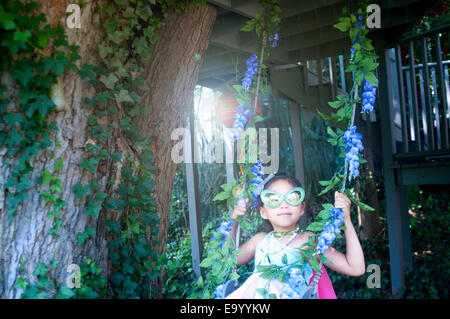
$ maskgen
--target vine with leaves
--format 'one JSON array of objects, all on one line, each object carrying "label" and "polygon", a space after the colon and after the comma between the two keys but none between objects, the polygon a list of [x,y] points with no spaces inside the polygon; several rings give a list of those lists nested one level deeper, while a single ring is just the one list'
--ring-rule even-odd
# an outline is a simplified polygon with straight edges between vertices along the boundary
[{"label": "vine with leaves", "polygon": [[[34,187],[48,185],[49,190],[40,194],[52,208],[47,215],[54,221],[50,234],[56,238],[63,219],[57,216],[66,204],[57,194],[63,191],[61,181],[57,176],[59,170],[64,167],[63,159],[55,159],[54,172],[43,171],[43,176],[35,183],[28,178],[33,168],[30,164],[33,156],[38,156],[41,151],[52,146],[50,134],[58,129],[55,122],[47,123],[51,113],[65,108],[61,102],[61,79],[65,71],[73,70],[95,88],[95,96],[82,100],[88,109],[89,142],[86,146],[87,154],[80,166],[94,177],[101,161],[110,160],[121,163],[121,177],[118,184],[119,197],[109,197],[101,189],[105,187],[94,180],[89,184],[77,183],[71,188],[77,199],[86,198],[87,205],[85,212],[92,221],[97,219],[102,208],[123,212],[120,221],[107,220],[107,229],[109,240],[108,258],[112,266],[111,275],[108,279],[109,291],[118,298],[150,298],[156,293],[152,283],[165,259],[151,245],[157,244],[158,220],[155,201],[152,196],[154,182],[151,178],[153,155],[150,148],[151,141],[140,134],[140,130],[135,124],[135,119],[146,111],[146,107],[139,104],[140,95],[145,89],[143,75],[144,66],[150,55],[150,46],[158,40],[157,30],[170,18],[172,13],[184,10],[188,1],[145,1],[109,0],[97,9],[102,20],[97,27],[104,32],[103,42],[97,47],[100,60],[98,65],[84,63],[78,68],[74,62],[79,59],[78,46],[68,44],[62,27],[39,26],[47,20],[44,14],[33,15],[38,3],[32,1],[26,4],[16,0],[0,5],[1,62],[2,74],[9,72],[12,78],[20,87],[17,96],[21,104],[14,111],[9,105],[14,98],[5,85],[0,86],[0,146],[6,148],[7,162],[11,167],[10,177],[5,186],[8,191],[6,203],[9,219],[13,220],[18,205],[27,198],[27,191]],[[63,285],[58,285],[58,280],[51,273],[59,261],[52,259],[47,265],[41,262],[33,273],[35,277],[34,284],[27,277],[19,277],[15,286],[24,290],[23,298],[96,298],[106,296],[106,279],[101,276],[101,271],[92,260],[87,260],[81,265],[83,286],[72,290]],[[135,150],[132,155],[126,157],[120,152],[109,152],[107,142],[112,135],[112,121],[107,120],[117,112],[122,112],[119,127],[129,146]],[[78,244],[83,245],[97,232],[91,225],[76,235]],[[51,57],[44,53],[51,41],[55,49]],[[204,4],[206,1],[198,0],[194,4]],[[116,181],[109,181],[110,186]]]}]

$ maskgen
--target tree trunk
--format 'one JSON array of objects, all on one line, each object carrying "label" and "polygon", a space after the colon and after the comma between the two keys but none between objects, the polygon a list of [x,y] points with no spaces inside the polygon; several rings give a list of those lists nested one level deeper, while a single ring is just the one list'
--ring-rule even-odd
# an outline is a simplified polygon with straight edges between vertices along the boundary
[{"label": "tree trunk", "polygon": [[368,148],[364,148],[364,157],[367,161],[367,167],[361,171],[365,181],[363,187],[361,187],[362,182],[358,181],[359,189],[362,193],[364,198],[366,199],[365,203],[375,209],[374,211],[366,211],[358,207],[358,218],[360,234],[360,237],[366,239],[373,239],[379,234],[381,226],[379,217],[380,213],[380,207],[377,195],[377,190],[373,173],[374,171],[372,149]]},{"label": "tree trunk", "polygon": [[[154,156],[153,165],[157,168],[152,177],[155,181],[154,198],[157,204],[158,215],[160,220],[159,241],[155,247],[159,253],[165,253],[168,233],[172,188],[176,169],[176,165],[171,158],[171,149],[176,141],[171,142],[171,134],[174,129],[180,127],[186,127],[186,122],[188,111],[191,106],[194,89],[197,82],[200,67],[208,46],[210,37],[217,13],[216,9],[209,5],[200,5],[188,4],[186,9],[174,15],[159,32],[160,38],[151,49],[151,57],[144,74],[148,88],[142,97],[141,104],[146,105],[149,109],[148,115],[140,121],[139,125],[142,129],[143,134],[150,137]],[[155,283],[158,289],[158,297],[162,296],[163,277],[164,269],[162,269],[158,278]],[[200,55],[200,60],[193,58],[196,54]]]},{"label": "tree trunk", "polygon": [[[95,144],[89,137],[88,116],[91,110],[81,102],[85,97],[92,98],[95,94],[95,89],[71,70],[64,74],[62,80],[67,106],[63,111],[52,113],[48,121],[56,121],[59,131],[50,135],[54,145],[61,144],[59,148],[51,147],[34,158],[30,164],[34,168],[29,179],[34,182],[46,169],[52,173],[55,161],[63,158],[64,167],[55,176],[62,180],[63,192],[58,196],[68,204],[61,210],[62,225],[58,230],[59,239],[48,234],[53,222],[46,215],[52,209],[43,200],[40,193],[48,190],[48,186],[34,186],[28,193],[28,199],[20,204],[13,220],[9,223],[5,208],[7,192],[12,190],[4,187],[12,172],[5,162],[6,149],[0,149],[0,269],[0,298],[19,298],[24,290],[13,287],[19,277],[34,280],[33,272],[39,262],[49,265],[51,259],[60,261],[52,273],[52,278],[58,278],[59,284],[64,284],[68,276],[67,268],[71,263],[80,264],[88,258],[102,268],[104,277],[108,275],[108,250],[105,221],[111,219],[118,220],[122,216],[119,212],[110,213],[104,208],[96,219],[85,214],[86,207],[94,195],[84,196],[81,200],[76,198],[72,188],[79,182],[86,186],[95,180],[100,184],[98,191],[106,192],[107,197],[114,197],[118,187],[109,185],[110,180],[119,181],[120,164],[108,159],[100,162],[94,175],[81,167],[82,160],[88,155],[86,148],[87,143]],[[198,6],[189,4],[182,12],[175,14],[160,31],[160,40],[151,47],[152,55],[144,74],[149,90],[144,93],[141,101],[149,107],[149,115],[140,122],[143,134],[151,138],[154,156],[154,165],[157,169],[153,176],[156,183],[154,196],[161,222],[157,250],[164,254],[167,238],[172,187],[176,166],[170,157],[171,149],[170,137],[173,129],[185,126],[187,114],[203,57],[206,51],[217,11],[214,7],[208,5]],[[97,46],[105,37],[98,26],[99,14],[103,1],[88,2],[81,10],[81,29],[67,29],[65,13],[69,0],[50,1],[39,0],[38,13],[44,13],[52,26],[61,25],[65,30],[69,44],[80,46],[78,53],[82,58],[77,64],[87,63],[99,65]],[[116,151],[122,152],[122,158],[134,155],[119,131],[120,112],[107,118],[100,119],[99,124],[112,124],[113,132],[105,144],[111,154]],[[15,96],[18,90],[10,76],[3,74],[1,81],[9,89],[4,95]],[[82,246],[77,243],[77,233],[84,232],[90,225],[96,230],[94,237],[89,237]],[[162,270],[158,279],[159,297],[162,291]],[[193,60],[196,53],[202,58],[198,61]],[[11,103],[7,109],[18,107]],[[22,265],[24,271],[18,272]]]},{"label": "tree trunk", "polygon": [[[0,150],[0,249],[0,298],[19,298],[24,290],[13,288],[19,276],[32,281],[36,278],[32,274],[39,262],[49,265],[50,259],[57,259],[59,263],[52,273],[53,278],[59,277],[59,284],[64,284],[68,276],[67,267],[73,263],[80,265],[88,257],[104,270],[102,275],[107,275],[107,258],[108,250],[105,224],[106,214],[103,209],[96,220],[85,214],[86,206],[93,196],[85,196],[81,200],[76,198],[72,188],[78,182],[86,185],[95,180],[101,185],[97,188],[111,196],[116,190],[106,182],[117,179],[118,164],[109,160],[100,161],[95,176],[80,166],[86,154],[86,144],[89,142],[87,116],[91,111],[81,101],[86,97],[91,97],[96,93],[94,89],[74,71],[64,73],[62,81],[67,106],[63,111],[52,113],[47,121],[56,121],[59,130],[50,135],[53,145],[33,158],[30,164],[34,168],[29,180],[35,182],[45,168],[52,174],[55,161],[59,158],[63,159],[64,167],[55,176],[62,180],[63,191],[59,197],[67,203],[58,216],[62,218],[62,223],[58,231],[59,238],[55,238],[48,234],[53,222],[46,215],[52,208],[47,205],[41,196],[41,191],[48,191],[48,186],[34,186],[28,193],[28,199],[20,204],[13,220],[9,223],[5,206],[7,191],[14,191],[4,187],[10,175],[10,169],[5,163],[5,149]],[[79,67],[82,63],[98,64],[96,47],[103,39],[96,24],[98,20],[98,11],[104,1],[88,2],[81,12],[81,29],[70,29],[66,27],[65,11],[69,1],[50,1],[39,0],[38,13],[44,13],[52,26],[61,25],[65,30],[69,44],[79,45],[79,54],[83,59],[77,62]],[[85,231],[88,226],[92,226],[97,232],[82,245],[77,244],[77,233]],[[18,92],[9,74],[4,74],[1,80],[7,86],[9,95],[13,96]],[[118,135],[114,133],[107,144],[114,148],[127,148],[120,141]],[[23,272],[19,273],[22,256],[24,261]],[[109,120],[113,122],[114,127],[118,127],[118,118]],[[55,49],[50,47],[44,50],[48,53]],[[7,107],[14,109],[14,104]],[[61,147],[54,147],[58,142]],[[54,150],[54,157],[50,154]]]}]

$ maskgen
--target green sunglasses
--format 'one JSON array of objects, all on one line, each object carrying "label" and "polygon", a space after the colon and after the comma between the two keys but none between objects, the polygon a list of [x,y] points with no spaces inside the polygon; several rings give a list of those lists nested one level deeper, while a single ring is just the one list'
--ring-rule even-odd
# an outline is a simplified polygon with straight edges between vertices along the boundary
[{"label": "green sunglasses", "polygon": [[261,199],[264,204],[271,208],[275,208],[281,205],[282,201],[285,200],[288,204],[292,206],[296,206],[300,205],[303,201],[305,196],[305,192],[303,188],[299,187],[295,187],[285,194],[283,195],[271,190],[263,190],[261,193]]}]

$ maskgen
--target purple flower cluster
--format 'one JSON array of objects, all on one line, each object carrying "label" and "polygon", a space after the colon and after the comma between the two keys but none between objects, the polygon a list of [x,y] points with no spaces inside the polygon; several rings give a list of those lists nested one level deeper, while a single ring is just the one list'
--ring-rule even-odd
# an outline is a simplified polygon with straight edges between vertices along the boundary
[{"label": "purple flower cluster", "polygon": [[351,178],[355,178],[359,176],[359,152],[363,151],[362,139],[362,135],[356,132],[356,126],[353,126],[343,134],[343,140],[346,144],[345,149],[346,151],[345,162],[349,164],[349,181]]},{"label": "purple flower cluster", "polygon": [[279,34],[277,33],[273,35],[268,38],[268,41],[273,48],[277,47],[279,39]]},{"label": "purple flower cluster", "polygon": [[330,216],[331,216],[330,220],[325,225],[323,230],[320,234],[318,240],[317,249],[319,253],[325,254],[329,247],[331,245],[335,238],[340,232],[339,228],[343,222],[344,216],[343,211],[339,208],[332,208],[330,211]]},{"label": "purple flower cluster", "polygon": [[[264,169],[260,160],[257,160],[256,164],[251,167],[250,169],[252,173],[256,176],[255,179],[250,180],[250,183],[255,184],[257,187],[263,183],[263,179],[264,175],[263,169]],[[252,191],[251,193],[253,198],[253,202],[250,202],[250,206],[255,207],[257,206],[257,202],[258,194]]]},{"label": "purple flower cluster", "polygon": [[[377,90],[375,86],[369,82],[365,80],[365,77],[362,82],[363,88],[364,88],[364,92],[362,95],[363,102],[362,105],[362,112],[372,112],[374,108],[375,101],[376,91]],[[378,84],[378,80],[377,78],[377,82]]]},{"label": "purple flower cluster", "polygon": [[247,118],[251,116],[251,111],[247,108],[245,102],[244,104],[239,106],[235,115],[234,116],[234,122],[232,128],[232,133],[235,140],[237,140],[244,129],[248,121]]},{"label": "purple flower cluster", "polygon": [[[227,238],[231,232],[234,224],[234,221],[228,220],[226,220],[221,223],[221,225],[215,231],[222,235],[220,239],[221,241],[220,246],[219,244],[219,249],[221,249]],[[217,240],[213,234],[213,236],[211,240]]]},{"label": "purple flower cluster", "polygon": [[254,54],[250,56],[246,63],[247,65],[247,70],[244,75],[244,77],[241,83],[245,90],[247,93],[252,83],[252,78],[257,74],[259,65],[258,57]]}]

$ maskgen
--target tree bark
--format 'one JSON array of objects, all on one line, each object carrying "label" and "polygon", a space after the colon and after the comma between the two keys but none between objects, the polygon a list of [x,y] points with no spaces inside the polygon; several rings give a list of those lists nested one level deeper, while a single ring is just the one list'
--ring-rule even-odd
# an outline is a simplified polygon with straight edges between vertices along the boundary
[{"label": "tree bark", "polygon": [[[56,121],[59,130],[50,135],[54,146],[60,143],[60,148],[51,147],[33,158],[30,164],[34,168],[30,180],[35,182],[45,168],[52,173],[55,161],[59,158],[63,159],[64,167],[55,176],[62,180],[63,191],[59,197],[68,203],[59,214],[63,220],[57,234],[61,237],[56,239],[48,234],[53,222],[46,215],[51,209],[40,196],[42,191],[48,191],[48,186],[34,186],[28,193],[28,199],[20,204],[13,220],[9,223],[5,206],[7,191],[15,191],[4,187],[11,173],[9,167],[5,165],[5,149],[0,149],[0,247],[0,298],[19,298],[24,290],[13,288],[19,276],[34,281],[33,272],[38,262],[48,265],[51,259],[57,259],[59,263],[52,273],[52,278],[58,278],[59,284],[64,284],[68,276],[67,267],[73,263],[80,265],[88,257],[104,270],[102,275],[107,276],[107,257],[108,251],[105,222],[107,218],[105,210],[100,211],[99,217],[95,219],[85,214],[86,206],[95,195],[85,196],[81,200],[76,198],[72,188],[78,182],[86,185],[95,180],[99,183],[99,191],[106,192],[110,197],[116,189],[107,183],[111,180],[116,180],[119,169],[118,164],[108,159],[100,162],[95,176],[81,167],[82,160],[86,155],[86,144],[90,142],[88,133],[89,129],[87,117],[90,111],[81,101],[86,97],[93,97],[95,90],[86,80],[82,80],[75,72],[71,71],[63,75],[64,96],[67,104],[65,110],[51,114],[47,121]],[[85,63],[98,64],[97,46],[103,38],[97,26],[98,20],[98,11],[104,1],[88,2],[81,12],[81,29],[67,29],[65,14],[69,1],[50,1],[39,0],[38,13],[44,13],[52,26],[61,25],[65,30],[69,44],[80,45],[79,54],[82,58],[77,64]],[[85,231],[88,226],[92,226],[96,231],[95,237],[90,237],[82,246],[77,243],[77,233]],[[8,89],[7,94],[13,97],[17,94],[17,87],[8,74],[3,74],[1,81]],[[107,143],[113,151],[127,149],[115,131]],[[19,273],[21,256],[24,260],[23,272]],[[109,119],[117,129],[119,119]],[[17,110],[17,105],[11,103],[8,108]],[[51,53],[54,48],[49,47],[44,52]]]},{"label": "tree bark", "polygon": [[[144,75],[149,90],[144,93],[141,100],[141,104],[146,105],[149,110],[148,115],[141,120],[138,124],[142,129],[143,134],[151,138],[154,157],[153,164],[156,169],[152,177],[156,183],[154,189],[154,198],[156,202],[160,224],[158,242],[155,246],[158,252],[165,253],[168,233],[172,188],[176,169],[176,165],[171,158],[171,147],[178,141],[171,141],[171,134],[174,129],[180,127],[186,127],[188,111],[191,106],[194,89],[198,79],[199,70],[208,46],[210,37],[217,13],[217,9],[209,5],[198,5],[190,4],[181,12],[174,14],[158,33],[160,37],[151,49],[151,56]],[[162,297],[163,277],[164,269],[162,269],[155,283],[158,290],[158,297]],[[197,53],[201,60],[195,61],[194,57]]]}]

